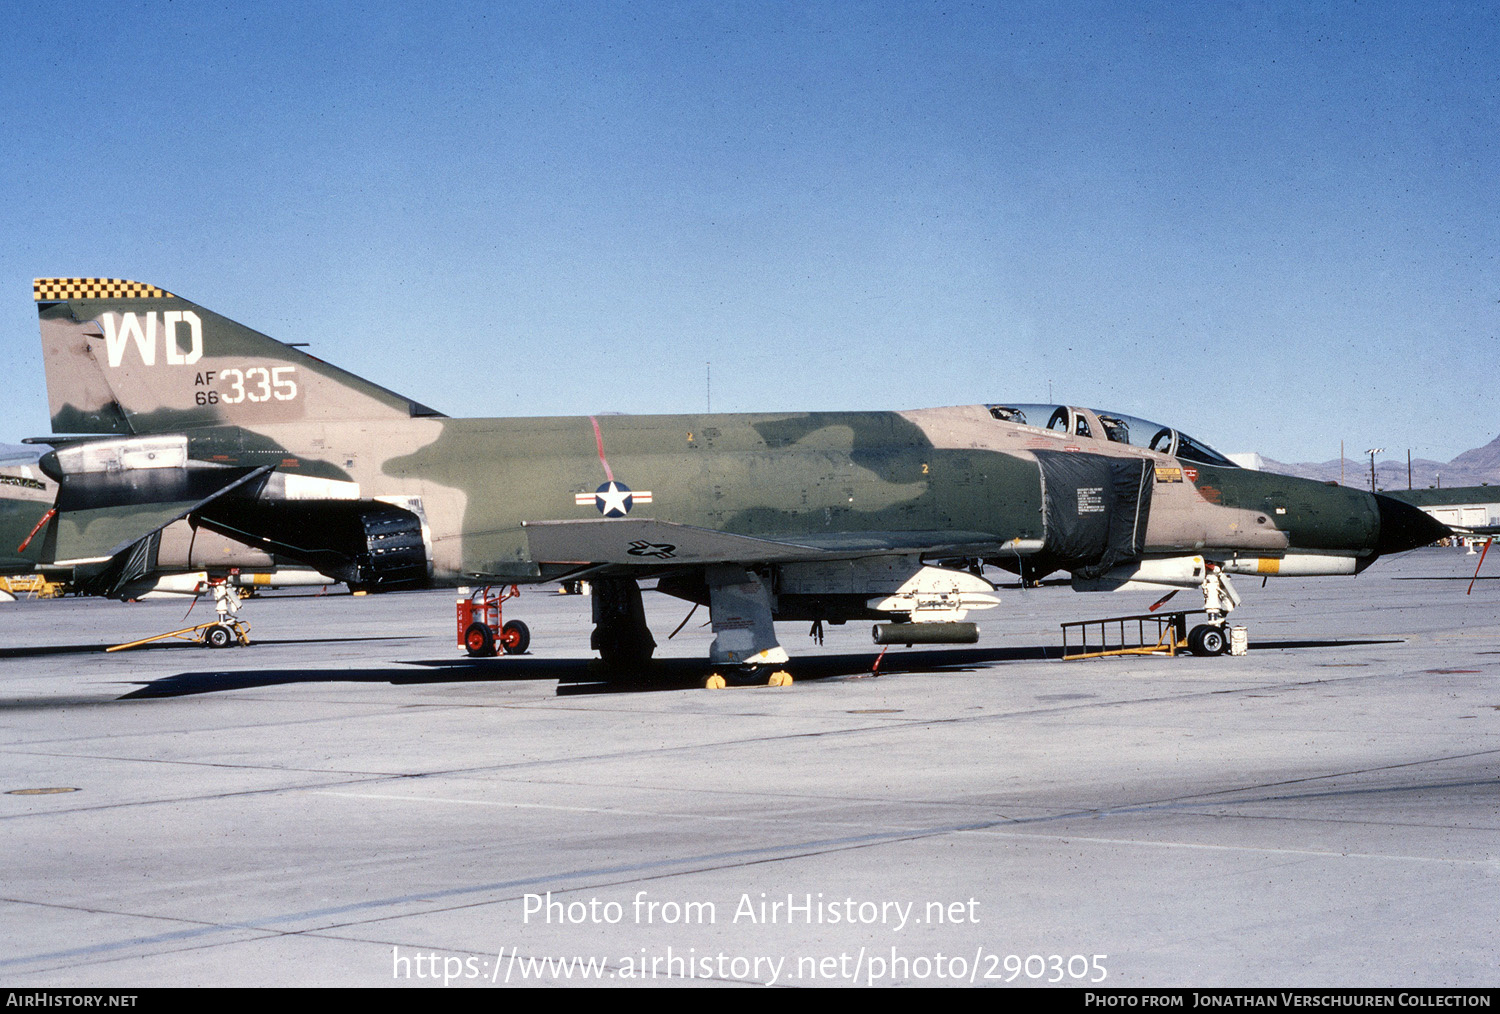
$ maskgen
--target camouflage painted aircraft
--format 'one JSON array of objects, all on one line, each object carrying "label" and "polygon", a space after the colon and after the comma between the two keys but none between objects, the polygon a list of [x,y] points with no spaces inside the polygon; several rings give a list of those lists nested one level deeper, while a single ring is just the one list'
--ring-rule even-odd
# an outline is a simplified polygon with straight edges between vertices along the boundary
[{"label": "camouflage painted aircraft", "polygon": [[979,561],[1033,578],[1066,569],[1078,588],[1181,587],[1202,590],[1210,622],[1193,631],[1194,649],[1211,654],[1224,649],[1223,616],[1239,601],[1227,576],[1355,574],[1382,555],[1430,543],[1448,530],[1414,507],[1363,491],[1243,469],[1174,428],[1084,407],[999,404],[905,411],[683,416],[453,419],[151,285],[113,279],[52,278],[35,281],[54,434],[41,465],[62,487],[45,539],[49,556],[112,572],[141,533],[179,518],[372,591],[446,585],[588,579],[593,585],[594,646],[610,664],[639,664],[656,648],[641,606],[639,580],[654,578],[660,591],[709,606],[714,664],[771,665],[787,661],[772,621],[888,620],[875,630],[886,642],[972,642],[967,612],[999,603]]},{"label": "camouflage painted aircraft", "polygon": [[0,577],[34,573],[42,559],[42,545],[31,537],[47,517],[55,502],[57,486],[40,473],[31,462],[0,463]]}]

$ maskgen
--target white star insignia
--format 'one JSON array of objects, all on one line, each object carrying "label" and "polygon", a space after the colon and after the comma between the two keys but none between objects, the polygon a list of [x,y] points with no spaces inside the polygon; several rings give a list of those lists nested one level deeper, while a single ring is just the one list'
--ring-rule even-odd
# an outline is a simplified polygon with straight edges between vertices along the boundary
[{"label": "white star insignia", "polygon": [[605,516],[614,517],[622,516],[629,512],[632,502],[632,494],[628,487],[624,487],[612,480],[599,490],[596,494],[598,508]]},{"label": "white star insignia", "polygon": [[632,490],[622,483],[611,480],[592,493],[584,492],[575,494],[575,503],[579,506],[595,506],[599,512],[607,517],[620,517],[628,514],[634,506],[653,502],[653,494],[648,490]]}]

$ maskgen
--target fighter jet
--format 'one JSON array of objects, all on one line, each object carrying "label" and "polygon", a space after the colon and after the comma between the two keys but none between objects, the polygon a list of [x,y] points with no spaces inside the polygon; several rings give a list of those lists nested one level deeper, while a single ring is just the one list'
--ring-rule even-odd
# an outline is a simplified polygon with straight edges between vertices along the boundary
[{"label": "fighter jet", "polygon": [[35,571],[42,555],[40,542],[32,549],[33,534],[41,528],[55,502],[56,486],[39,473],[31,461],[0,462],[0,576],[29,574]]},{"label": "fighter jet", "polygon": [[1228,575],[1354,575],[1380,556],[1431,543],[1449,530],[1413,506],[1367,492],[1244,469],[1173,427],[1083,407],[1003,403],[885,412],[453,419],[151,285],[116,279],[48,278],[34,281],[54,434],[40,466],[62,486],[46,535],[55,554],[112,569],[130,532],[186,517],[196,526],[294,560],[366,590],[587,579],[593,586],[594,646],[611,666],[637,666],[656,648],[642,611],[639,581],[709,608],[715,665],[777,666],[787,660],[773,621],[884,620],[888,640],[971,642],[967,613],[1000,602],[980,563],[1032,577],[1063,569],[1078,588],[1183,587],[1201,590],[1210,622],[1194,632],[1195,651],[1222,651],[1225,617],[1239,600]]}]

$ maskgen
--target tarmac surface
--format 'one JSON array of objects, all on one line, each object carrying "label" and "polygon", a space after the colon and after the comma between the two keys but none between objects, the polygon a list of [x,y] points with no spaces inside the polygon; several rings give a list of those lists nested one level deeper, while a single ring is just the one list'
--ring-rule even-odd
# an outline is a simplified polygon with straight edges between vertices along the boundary
[{"label": "tarmac surface", "polygon": [[1143,612],[1154,593],[1076,595],[1064,587],[1002,590],[1001,608],[971,615],[984,632],[977,647],[890,649],[875,679],[868,623],[829,628],[820,647],[801,624],[779,624],[795,685],[701,690],[710,635],[702,608],[668,641],[690,606],[652,592],[645,597],[662,664],[646,684],[604,685],[588,649],[589,601],[528,588],[505,612],[531,626],[530,655],[471,661],[455,646],[452,591],[372,596],[277,594],[246,603],[252,646],[218,651],[181,643],[104,655],[102,647],[205,619],[208,601],[183,620],[186,602],[24,601],[0,605],[0,980],[8,986],[700,984],[912,984],[1170,986],[1500,986],[1500,560],[1465,594],[1476,556],[1432,548],[1379,562],[1359,578],[1237,580],[1251,647],[1247,656],[1058,660],[1061,621]]}]

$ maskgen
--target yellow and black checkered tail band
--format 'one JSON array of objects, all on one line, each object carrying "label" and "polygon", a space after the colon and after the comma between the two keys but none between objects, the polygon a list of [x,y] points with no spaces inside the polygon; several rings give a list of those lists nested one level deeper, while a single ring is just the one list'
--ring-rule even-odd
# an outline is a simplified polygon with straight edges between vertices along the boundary
[{"label": "yellow and black checkered tail band", "polygon": [[122,279],[102,278],[34,278],[34,301],[97,300],[171,298],[171,293],[147,284]]}]

